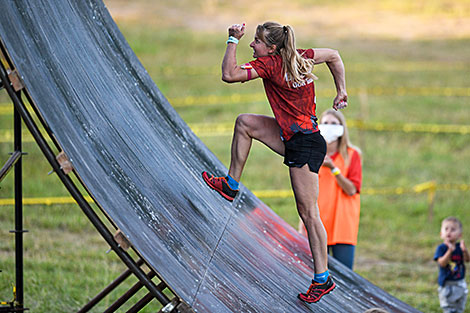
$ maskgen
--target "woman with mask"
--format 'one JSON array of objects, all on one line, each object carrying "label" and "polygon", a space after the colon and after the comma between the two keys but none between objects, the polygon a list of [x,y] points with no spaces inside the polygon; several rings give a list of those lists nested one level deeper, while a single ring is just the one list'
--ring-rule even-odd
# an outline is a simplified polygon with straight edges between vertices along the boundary
[{"label": "woman with mask", "polygon": [[[351,144],[344,116],[341,112],[331,109],[324,112],[320,117],[319,129],[327,144],[327,153],[323,164],[319,172],[319,190],[318,203],[320,215],[327,232],[328,249],[332,256],[351,269],[353,268],[355,249],[358,233],[360,210],[360,191],[362,180],[362,170],[360,150]],[[305,229],[301,220],[299,226],[300,232],[305,234]]]}]

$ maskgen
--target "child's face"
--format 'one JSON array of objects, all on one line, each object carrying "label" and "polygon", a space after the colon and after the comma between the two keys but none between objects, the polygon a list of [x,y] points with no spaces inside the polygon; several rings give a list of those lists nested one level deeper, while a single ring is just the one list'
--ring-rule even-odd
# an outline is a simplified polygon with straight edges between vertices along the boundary
[{"label": "child's face", "polygon": [[441,230],[441,238],[445,241],[449,241],[453,243],[455,243],[461,237],[462,233],[460,228],[458,224],[452,221],[445,221],[442,223]]}]

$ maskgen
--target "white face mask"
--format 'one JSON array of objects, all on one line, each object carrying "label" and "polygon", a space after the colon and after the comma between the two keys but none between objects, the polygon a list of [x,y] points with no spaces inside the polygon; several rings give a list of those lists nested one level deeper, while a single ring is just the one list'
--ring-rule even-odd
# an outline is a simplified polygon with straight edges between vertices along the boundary
[{"label": "white face mask", "polygon": [[330,124],[319,124],[318,126],[320,130],[321,135],[323,136],[325,140],[328,144],[335,141],[344,134],[344,128],[342,125]]}]

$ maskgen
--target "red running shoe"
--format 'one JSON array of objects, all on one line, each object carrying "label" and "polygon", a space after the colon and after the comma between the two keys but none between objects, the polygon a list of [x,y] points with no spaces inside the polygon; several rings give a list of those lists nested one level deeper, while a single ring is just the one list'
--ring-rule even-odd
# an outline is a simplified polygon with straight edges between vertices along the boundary
[{"label": "red running shoe", "polygon": [[307,292],[308,293],[300,293],[298,294],[298,298],[303,301],[309,303],[313,303],[317,302],[325,295],[332,291],[336,286],[331,277],[332,276],[329,276],[326,282],[322,284],[320,284],[312,280],[312,283],[309,288]]},{"label": "red running shoe", "polygon": [[215,190],[227,200],[232,202],[239,191],[240,190],[234,190],[230,188],[225,177],[214,177],[212,174],[209,178],[209,174],[205,171],[201,174],[204,180],[211,188]]}]

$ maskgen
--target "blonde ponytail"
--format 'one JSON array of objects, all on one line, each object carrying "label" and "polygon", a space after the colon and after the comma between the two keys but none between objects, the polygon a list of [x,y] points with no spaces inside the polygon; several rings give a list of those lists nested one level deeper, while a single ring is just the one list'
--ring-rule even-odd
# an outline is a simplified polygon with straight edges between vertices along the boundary
[{"label": "blonde ponytail", "polygon": [[314,60],[303,58],[297,51],[295,44],[295,38],[293,29],[289,25],[283,26],[274,22],[267,22],[257,27],[257,36],[269,46],[276,45],[276,54],[281,55],[283,62],[283,71],[287,76],[288,84],[300,84],[307,80],[315,80],[318,78],[312,73],[314,66]]}]

